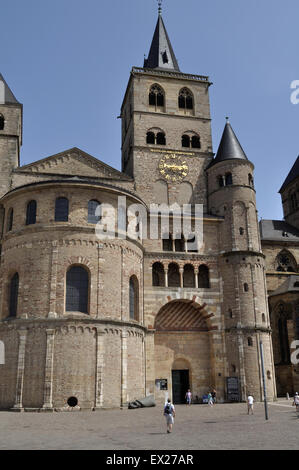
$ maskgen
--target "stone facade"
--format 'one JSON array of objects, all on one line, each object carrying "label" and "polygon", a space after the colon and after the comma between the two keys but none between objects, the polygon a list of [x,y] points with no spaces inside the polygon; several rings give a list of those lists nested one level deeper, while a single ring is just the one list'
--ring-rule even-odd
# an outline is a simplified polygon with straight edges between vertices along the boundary
[{"label": "stone facade", "polygon": [[[5,118],[4,130],[0,130],[1,208],[0,214],[2,227],[0,281],[0,339],[5,345],[5,365],[0,366],[0,407],[7,409],[67,410],[72,406],[78,409],[96,409],[125,406],[131,401],[152,394],[161,403],[169,396],[179,402],[183,400],[187,386],[199,403],[208,391],[215,387],[219,402],[228,400],[227,378],[238,379],[240,400],[245,400],[248,393],[254,394],[256,400],[263,400],[260,342],[263,342],[268,399],[276,399],[276,388],[271,325],[268,308],[266,274],[272,261],[271,246],[263,254],[257,219],[255,192],[252,180],[254,167],[250,160],[230,159],[215,164],[212,146],[208,77],[184,74],[176,71],[133,67],[122,106],[122,173],[78,149],[74,148],[25,166],[19,166],[18,151],[21,144],[21,105],[1,104],[0,112]],[[175,216],[170,221],[171,242],[167,246],[161,230],[157,239],[130,236],[108,239],[97,235],[94,222],[89,221],[89,202],[95,201],[100,203],[102,220],[106,220],[108,203],[121,218],[120,196],[126,205],[139,204],[149,221],[149,208],[152,203],[203,204],[203,244],[191,252],[185,240],[175,240]],[[87,281],[85,309],[69,309],[69,298],[82,288],[68,280],[71,272],[75,267],[84,269]],[[163,105],[150,105],[149,95],[153,86],[163,91]],[[58,197],[67,201],[67,218],[61,221],[56,217]],[[178,107],[178,98],[183,89],[192,97],[192,107]],[[161,142],[150,140],[148,133],[164,135]],[[118,229],[116,219],[107,230]],[[228,173],[232,179],[228,185],[224,183]],[[192,214],[193,226],[197,216]],[[272,285],[278,286],[276,277]]]}]

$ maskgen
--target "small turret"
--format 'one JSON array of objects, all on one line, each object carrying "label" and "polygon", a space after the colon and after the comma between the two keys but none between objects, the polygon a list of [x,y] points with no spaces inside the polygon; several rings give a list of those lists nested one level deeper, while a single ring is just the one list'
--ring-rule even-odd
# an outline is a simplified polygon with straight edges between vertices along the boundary
[{"label": "small turret", "polygon": [[261,246],[258,225],[255,192],[253,181],[253,165],[248,159],[229,122],[227,121],[216,156],[207,169],[209,210],[213,214],[223,216],[223,222],[220,232],[220,245],[219,262],[223,285],[223,292],[222,313],[224,318],[229,376],[239,376],[242,400],[250,393],[254,395],[256,399],[262,399],[262,383],[260,363],[259,344],[262,339],[264,349],[265,367],[268,378],[267,387],[269,396],[275,397],[275,375],[272,358],[272,344],[265,278],[264,256],[261,251]]},{"label": "small turret", "polygon": [[11,187],[11,178],[13,169],[19,166],[19,162],[20,148],[22,144],[22,104],[18,102],[14,95],[1,74],[0,75],[0,197],[4,195]]}]

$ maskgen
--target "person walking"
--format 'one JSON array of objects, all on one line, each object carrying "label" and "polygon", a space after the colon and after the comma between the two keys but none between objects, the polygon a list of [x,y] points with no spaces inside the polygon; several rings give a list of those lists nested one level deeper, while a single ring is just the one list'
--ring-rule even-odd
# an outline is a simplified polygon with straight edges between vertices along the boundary
[{"label": "person walking", "polygon": [[186,404],[190,406],[192,401],[192,394],[190,389],[187,390],[189,391],[187,391],[185,396],[186,402]]},{"label": "person walking", "polygon": [[163,413],[166,419],[167,427],[167,433],[171,433],[172,431],[172,427],[174,423],[175,412],[175,408],[170,399],[168,399],[164,407],[164,409]]},{"label": "person walking", "polygon": [[248,415],[250,414],[250,410],[252,415],[254,414],[253,411],[253,406],[254,400],[253,396],[249,394],[248,399],[247,397],[248,411]]},{"label": "person walking", "polygon": [[216,391],[214,388],[211,393],[214,405],[216,402]]},{"label": "person walking", "polygon": [[208,404],[209,406],[213,406],[214,403],[213,402],[212,394],[210,391],[208,394]]},{"label": "person walking", "polygon": [[296,411],[299,411],[299,397],[298,392],[296,392],[294,397],[293,406],[297,407],[296,408]]}]

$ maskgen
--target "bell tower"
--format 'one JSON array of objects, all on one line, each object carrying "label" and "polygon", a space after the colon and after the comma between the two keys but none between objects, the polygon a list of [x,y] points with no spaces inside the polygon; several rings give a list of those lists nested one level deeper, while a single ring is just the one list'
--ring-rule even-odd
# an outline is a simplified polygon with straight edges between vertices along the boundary
[{"label": "bell tower", "polygon": [[206,179],[204,170],[213,158],[210,118],[209,90],[210,82],[207,76],[188,74],[181,72],[161,14],[161,6],[159,6],[158,18],[148,56],[144,61],[144,66],[132,68],[121,110],[122,126],[122,171],[135,179],[136,192],[148,203],[202,203],[207,207]]},{"label": "bell tower", "polygon": [[12,171],[19,166],[19,162],[20,148],[22,144],[22,104],[19,103],[15,97],[1,74],[0,75],[0,198],[11,188]]}]

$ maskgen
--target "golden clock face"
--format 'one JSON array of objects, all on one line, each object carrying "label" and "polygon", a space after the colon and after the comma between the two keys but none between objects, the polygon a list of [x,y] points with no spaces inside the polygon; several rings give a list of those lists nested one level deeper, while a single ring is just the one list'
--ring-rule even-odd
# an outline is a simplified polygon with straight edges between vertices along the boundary
[{"label": "golden clock face", "polygon": [[170,182],[179,182],[183,180],[187,176],[189,169],[187,164],[185,160],[179,156],[175,154],[164,155],[161,159],[159,163],[159,169],[161,176]]}]

